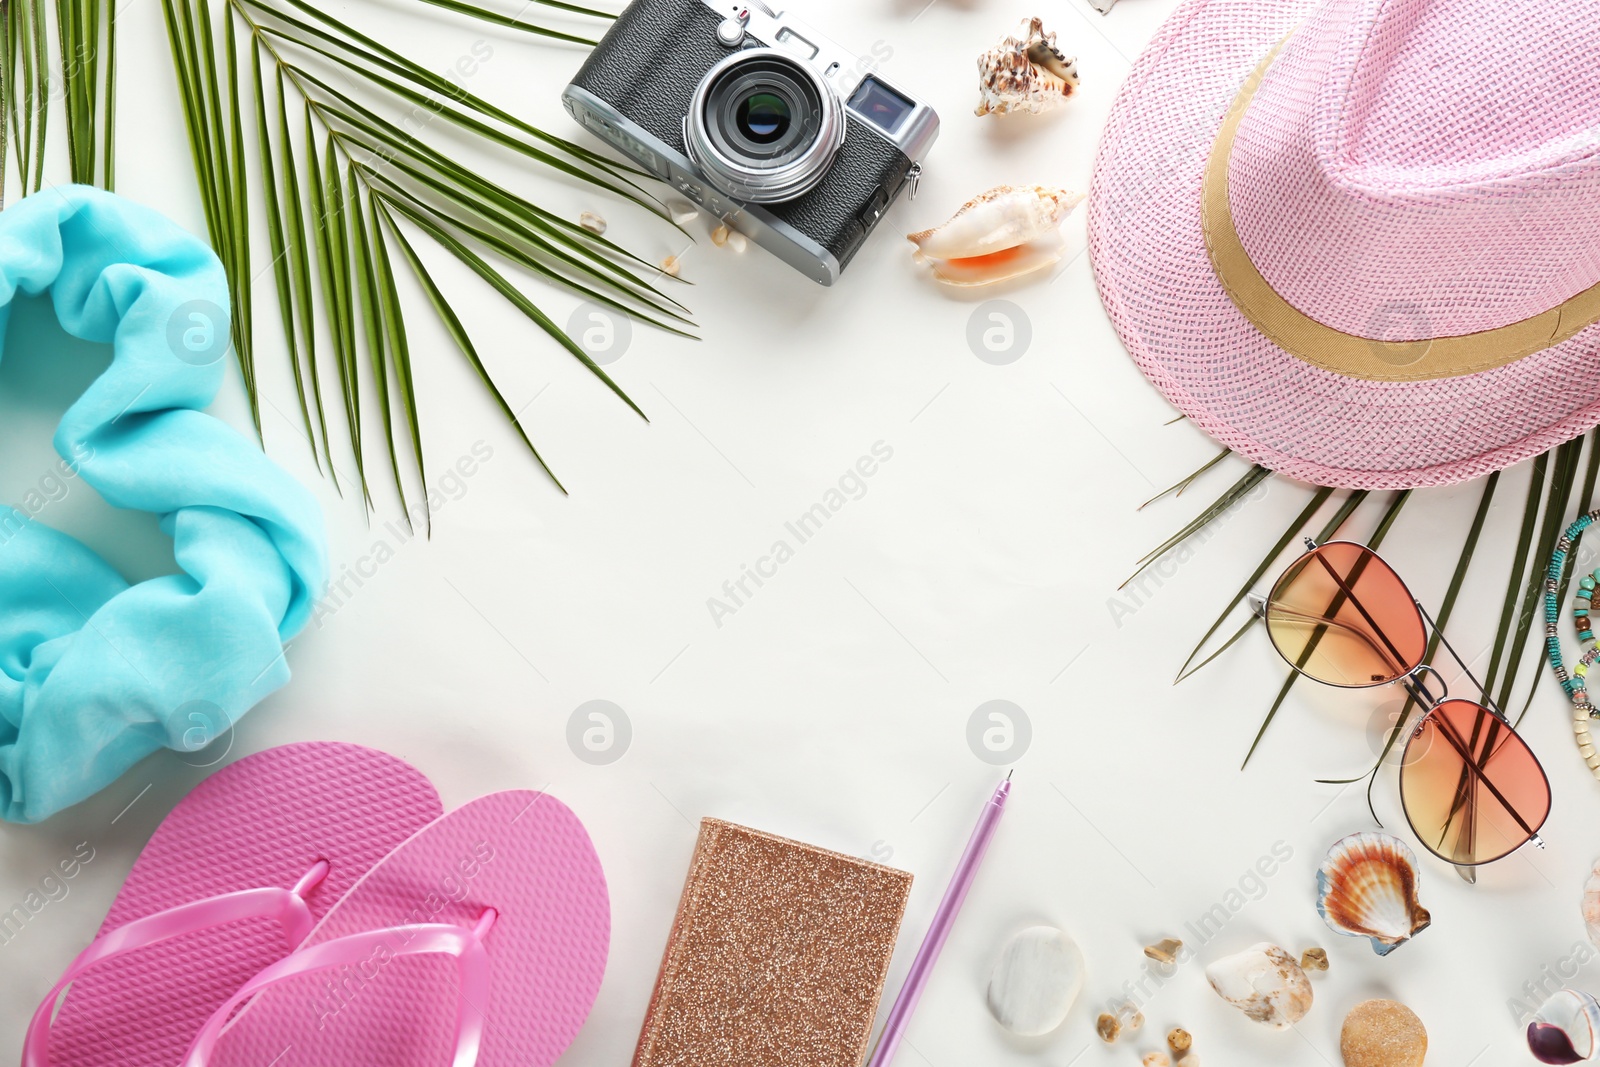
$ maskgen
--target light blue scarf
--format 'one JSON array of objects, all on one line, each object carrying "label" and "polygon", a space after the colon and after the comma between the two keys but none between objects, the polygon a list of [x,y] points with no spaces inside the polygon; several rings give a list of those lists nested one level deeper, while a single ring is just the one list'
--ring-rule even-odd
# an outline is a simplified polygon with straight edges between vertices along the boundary
[{"label": "light blue scarf", "polygon": [[[227,287],[221,266],[209,248],[154,211],[103,191],[73,185],[37,193],[0,212],[0,351],[47,342],[22,326],[6,335],[15,296],[48,292],[60,327],[77,338],[113,346],[112,364],[67,410],[54,437],[55,451],[113,506],[158,514],[183,572],[132,585],[85,545],[14,508],[0,507],[0,817],[30,823],[88,797],[161,746],[190,750],[213,737],[290,677],[281,646],[304,625],[328,570],[320,510],[310,494],[229,426],[201,411],[216,396],[227,364]],[[195,708],[216,708],[224,721],[200,723]]]}]

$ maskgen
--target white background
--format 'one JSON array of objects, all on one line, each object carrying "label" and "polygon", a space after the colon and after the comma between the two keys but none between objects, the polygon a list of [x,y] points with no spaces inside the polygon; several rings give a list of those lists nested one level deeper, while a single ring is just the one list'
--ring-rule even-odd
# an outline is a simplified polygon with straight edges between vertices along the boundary
[{"label": "white background", "polygon": [[[991,0],[811,0],[805,14],[939,110],[945,121],[917,201],[898,203],[835,288],[821,290],[754,248],[740,255],[705,240],[685,252],[667,228],[592,192],[494,157],[472,161],[564,214],[604,213],[615,237],[652,259],[678,252],[703,341],[682,341],[641,326],[612,373],[651,416],[647,425],[450,257],[423,246],[502,387],[572,494],[563,498],[524,452],[412,287],[407,289],[432,482],[482,441],[493,458],[445,491],[430,541],[399,542],[383,525],[401,515],[375,451],[371,519],[347,488],[343,499],[312,469],[267,293],[257,314],[267,450],[315,491],[326,508],[336,574],[389,541],[395,555],[291,647],[292,683],[238,726],[228,758],[301,738],[352,740],[402,755],[433,778],[449,807],[496,788],[548,787],[586,820],[610,876],[615,929],[608,973],[592,1018],[563,1063],[613,1066],[630,1058],[701,815],[717,815],[906,868],[917,878],[883,1005],[897,990],[983,798],[1002,773],[968,748],[967,720],[985,700],[1015,701],[1032,724],[1010,809],[899,1056],[904,1067],[1131,1064],[1173,1024],[1187,1027],[1209,1065],[1336,1064],[1343,1013],[1367,996],[1398,997],[1422,1016],[1439,1066],[1526,1062],[1508,1000],[1585,943],[1579,889],[1597,852],[1595,787],[1572,747],[1563,697],[1543,674],[1525,733],[1548,766],[1557,796],[1545,853],[1525,851],[1484,871],[1476,888],[1427,858],[1421,887],[1434,927],[1386,959],[1326,929],[1313,908],[1314,870],[1335,838],[1371,826],[1360,789],[1315,784],[1367,768],[1394,696],[1297,687],[1246,772],[1238,767],[1285,670],[1258,631],[1183,686],[1170,684],[1183,657],[1309,494],[1276,479],[1130,597],[1116,588],[1138,559],[1244,471],[1230,459],[1179,500],[1137,506],[1214,455],[1216,446],[1181,422],[1129,362],[1100,307],[1085,254],[1081,210],[1067,222],[1068,258],[1058,272],[1002,294],[1025,312],[1032,343],[1011,365],[981,362],[965,340],[977,302],[938,286],[912,263],[901,234],[940,222],[967,197],[1002,181],[1086,188],[1100,127],[1131,62],[1174,6],[1169,0],[1125,0],[1106,18],[1077,0],[1038,9],[1081,65],[1082,92],[1047,119],[976,119],[973,57],[1030,10]],[[0,906],[10,908],[81,840],[97,857],[0,955],[0,1044],[10,1056],[36,999],[95,930],[146,836],[204,772],[167,753],[147,761],[98,797],[36,828],[0,827]],[[120,189],[204,234],[156,0],[131,0],[123,10]],[[442,71],[482,38],[492,48],[471,89],[563,134],[575,132],[556,98],[581,56],[396,0],[335,6]],[[990,966],[1009,934],[1037,921],[1061,925],[1083,944],[1091,977],[1067,1025],[1045,1042],[1011,1041],[987,1016],[982,995]],[[0,498],[17,500],[50,465],[49,426],[94,369],[93,355],[64,351],[9,360],[0,373]],[[1261,940],[1330,952],[1311,1015],[1292,1033],[1268,1033],[1227,1007],[1205,985],[1203,963]],[[1092,1035],[1093,1016],[1144,968],[1140,949],[1225,902],[1243,880],[1244,902],[1219,935],[1146,1000],[1147,1031],[1110,1049]],[[1416,493],[1385,549],[1425,602],[1437,603],[1479,488]],[[706,602],[757,559],[879,441],[894,451],[853,499],[719,627]],[[1451,634],[1481,664],[1498,610],[1526,477],[1507,476]],[[172,566],[153,519],[115,515],[81,485],[42,518],[84,537],[135,577]],[[595,698],[616,702],[632,723],[631,747],[609,766],[583,763],[565,740],[573,709]],[[1375,803],[1388,826],[1402,829],[1391,766],[1379,776]],[[563,323],[578,301],[527,282],[527,289]],[[1249,873],[1281,841],[1294,858],[1258,884]],[[236,374],[215,409],[246,428]],[[1347,530],[1366,537],[1381,501],[1371,501]],[[1575,983],[1600,985],[1594,964]]]}]

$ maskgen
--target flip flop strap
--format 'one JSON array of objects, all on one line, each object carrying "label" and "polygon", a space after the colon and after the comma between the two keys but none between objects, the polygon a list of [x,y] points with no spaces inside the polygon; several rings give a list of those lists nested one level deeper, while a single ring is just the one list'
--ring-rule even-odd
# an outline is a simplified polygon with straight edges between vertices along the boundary
[{"label": "flip flop strap", "polygon": [[450,1067],[474,1067],[479,1053],[490,990],[490,962],[482,941],[497,914],[490,908],[473,928],[449,924],[409,924],[349,935],[301,948],[261,971],[218,1008],[194,1038],[180,1067],[207,1067],[220,1037],[238,1006],[271,986],[316,972],[348,966],[360,967],[384,951],[391,958],[436,954],[454,956],[458,966],[458,1009],[455,1053]]},{"label": "flip flop strap", "polygon": [[327,876],[328,863],[320,860],[292,889],[269,887],[232,892],[170,908],[124,924],[96,939],[74,959],[34,1013],[24,1044],[22,1067],[49,1067],[49,1036],[56,1004],[67,987],[93,966],[123,954],[206,928],[259,918],[272,918],[282,926],[291,950],[300,946],[316,922],[303,897]]}]

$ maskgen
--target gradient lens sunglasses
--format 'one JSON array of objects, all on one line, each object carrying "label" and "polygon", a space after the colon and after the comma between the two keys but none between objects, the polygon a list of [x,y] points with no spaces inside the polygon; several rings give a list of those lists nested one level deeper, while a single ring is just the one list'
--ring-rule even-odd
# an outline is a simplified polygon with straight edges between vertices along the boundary
[{"label": "gradient lens sunglasses", "polygon": [[[1502,858],[1530,841],[1543,848],[1538,834],[1552,807],[1549,783],[1539,762],[1397,574],[1373,550],[1354,542],[1332,541],[1319,545],[1307,538],[1308,552],[1289,566],[1266,597],[1250,596],[1251,609],[1264,619],[1273,645],[1293,670],[1321,683],[1348,688],[1364,688],[1399,682],[1426,711],[1407,739],[1400,768],[1400,799],[1409,824],[1425,849],[1459,868],[1470,868]],[[1430,629],[1483,697],[1483,702],[1451,697],[1439,671],[1423,662]],[[1435,696],[1427,681],[1429,674],[1441,693]]]}]

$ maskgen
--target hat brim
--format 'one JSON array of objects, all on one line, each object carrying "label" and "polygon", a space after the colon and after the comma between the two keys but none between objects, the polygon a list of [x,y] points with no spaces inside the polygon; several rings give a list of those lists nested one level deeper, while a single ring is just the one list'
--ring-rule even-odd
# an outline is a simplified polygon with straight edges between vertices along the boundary
[{"label": "hat brim", "polygon": [[1370,489],[1416,488],[1465,481],[1541,453],[1600,424],[1600,325],[1591,326],[1565,341],[1492,370],[1424,381],[1367,381],[1320,369],[1279,348],[1246,319],[1213,274],[1201,222],[1202,177],[1222,120],[1249,73],[1317,4],[1318,0],[1187,0],[1164,26],[1131,71],[1113,106],[1096,159],[1088,206],[1089,251],[1099,292],[1115,328],[1141,370],[1178,409],[1226,447],[1280,474],[1324,486]]}]

